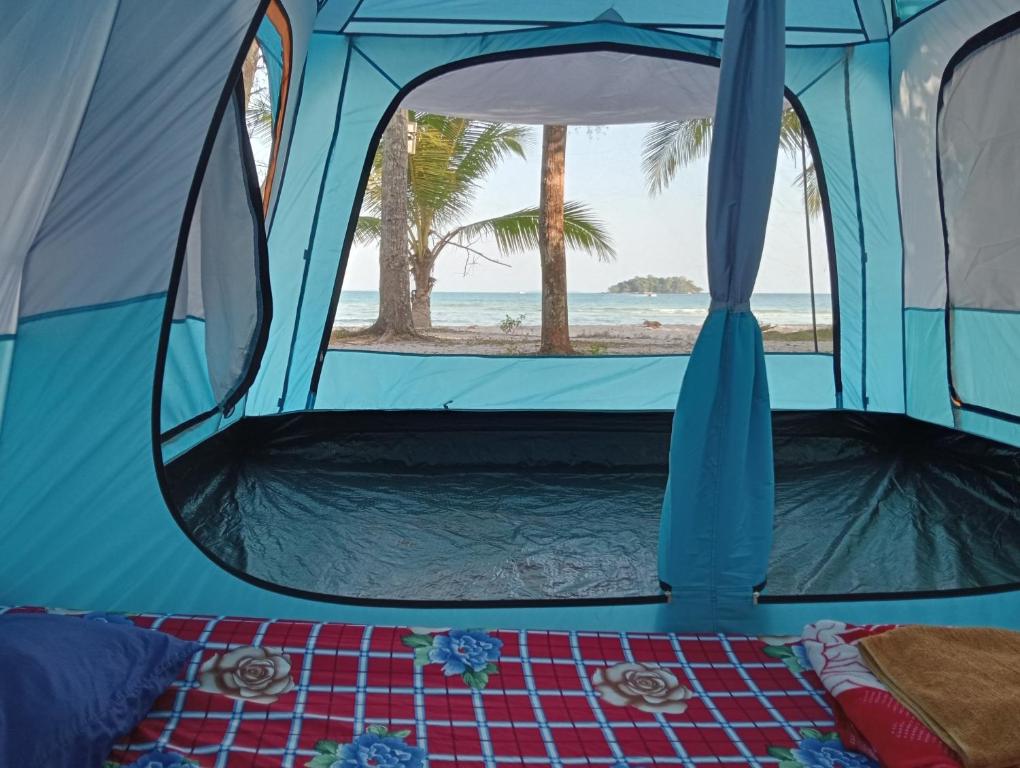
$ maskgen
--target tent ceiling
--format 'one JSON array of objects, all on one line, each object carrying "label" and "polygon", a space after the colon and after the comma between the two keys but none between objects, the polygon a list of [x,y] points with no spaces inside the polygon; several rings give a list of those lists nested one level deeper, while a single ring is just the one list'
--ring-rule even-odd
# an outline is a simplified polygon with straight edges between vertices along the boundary
[{"label": "tent ceiling", "polygon": [[[429,35],[469,34],[560,26],[602,20],[713,37],[721,37],[727,5],[726,0],[572,0],[568,2],[551,3],[546,0],[516,0],[512,3],[493,0],[328,0],[320,10],[315,29],[320,32],[344,32],[352,34]],[[885,33],[887,0],[787,0],[787,39],[790,44],[838,44],[862,41]]]},{"label": "tent ceiling", "polygon": [[403,102],[404,107],[422,111],[513,123],[590,125],[640,123],[706,117],[714,114],[720,72],[716,66],[679,60],[614,52],[585,52],[551,55],[481,64],[442,75],[416,88]]}]

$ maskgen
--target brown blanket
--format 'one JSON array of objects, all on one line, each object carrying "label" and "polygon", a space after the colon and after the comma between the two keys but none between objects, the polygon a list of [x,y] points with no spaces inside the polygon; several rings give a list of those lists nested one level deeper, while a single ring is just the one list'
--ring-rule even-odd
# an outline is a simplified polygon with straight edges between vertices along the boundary
[{"label": "brown blanket", "polygon": [[984,629],[907,626],[860,640],[859,648],[865,663],[898,700],[911,710],[953,749],[967,768],[1013,768],[1020,765],[1020,633],[994,629]]}]

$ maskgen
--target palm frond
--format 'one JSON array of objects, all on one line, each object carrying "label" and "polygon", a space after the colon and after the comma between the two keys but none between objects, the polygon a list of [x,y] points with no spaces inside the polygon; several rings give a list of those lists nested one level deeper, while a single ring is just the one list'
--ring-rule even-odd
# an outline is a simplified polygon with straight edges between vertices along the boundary
[{"label": "palm frond", "polygon": [[424,113],[412,113],[418,127],[417,149],[410,161],[411,195],[411,210],[417,211],[421,220],[429,219],[436,228],[448,227],[467,216],[484,179],[494,171],[502,161],[511,156],[526,157],[525,149],[530,136],[530,128]]},{"label": "palm frond", "polygon": [[[713,121],[710,117],[684,120],[663,122],[653,125],[643,139],[642,152],[642,168],[649,191],[654,195],[660,194],[673,180],[680,169],[708,155],[711,147]],[[780,149],[794,159],[799,155],[802,127],[799,117],[791,107],[783,112],[780,129],[779,142]]]},{"label": "palm frond", "polygon": [[380,239],[382,230],[382,223],[380,218],[374,216],[362,215],[358,217],[355,233],[355,242],[361,245],[364,245],[376,242]]},{"label": "palm frond", "polygon": [[800,154],[801,142],[803,138],[802,124],[795,110],[790,108],[784,110],[781,121],[779,141],[780,149],[792,159],[798,159]]},{"label": "palm frond", "polygon": [[806,178],[806,189],[807,205],[808,211],[811,217],[821,216],[823,204],[819,183],[814,162],[809,162],[807,168],[799,173],[794,182],[794,186],[799,189],[805,189],[805,176]]},{"label": "palm frond", "polygon": [[251,92],[246,112],[246,125],[249,136],[265,141],[272,141],[274,127],[271,102],[267,88],[255,87]]},{"label": "palm frond", "polygon": [[[492,237],[501,253],[507,255],[537,250],[539,246],[539,207],[521,209],[513,213],[476,222],[458,228],[442,239],[449,241],[454,237],[469,239],[486,236]],[[593,255],[601,262],[613,261],[616,256],[615,246],[604,224],[586,204],[569,200],[564,207],[564,236],[568,247]]]},{"label": "palm frond", "polygon": [[712,119],[707,118],[661,122],[653,125],[643,139],[642,150],[642,168],[649,191],[653,195],[660,194],[672,181],[679,170],[695,161],[708,155],[711,146],[712,126]]},{"label": "palm frond", "polygon": [[257,138],[264,141],[272,141],[274,128],[271,96],[267,68],[261,49],[257,43],[253,43],[245,60],[245,67],[251,67],[251,79],[245,116],[247,130],[250,138]]}]

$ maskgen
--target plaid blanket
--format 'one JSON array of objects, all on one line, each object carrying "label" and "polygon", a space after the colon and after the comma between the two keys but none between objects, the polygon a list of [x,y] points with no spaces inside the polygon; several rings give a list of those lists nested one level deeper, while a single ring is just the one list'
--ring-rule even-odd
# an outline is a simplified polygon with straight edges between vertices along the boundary
[{"label": "plaid blanket", "polygon": [[438,768],[516,765],[557,766],[598,765],[621,768],[649,765],[695,766],[708,764],[855,767],[873,765],[866,757],[842,749],[823,690],[794,638],[758,638],[716,635],[470,630],[443,628],[408,628],[220,617],[88,614],[92,620],[126,621],[204,643],[205,650],[194,657],[136,730],[117,745],[106,766],[294,766],[314,768]]}]

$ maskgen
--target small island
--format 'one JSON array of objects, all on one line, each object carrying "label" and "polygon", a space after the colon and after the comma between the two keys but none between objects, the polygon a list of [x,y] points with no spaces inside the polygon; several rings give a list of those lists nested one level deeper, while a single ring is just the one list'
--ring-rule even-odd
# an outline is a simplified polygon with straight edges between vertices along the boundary
[{"label": "small island", "polygon": [[688,278],[680,276],[662,277],[648,276],[638,276],[616,284],[608,288],[608,293],[632,293],[693,294],[703,293],[703,289]]}]

